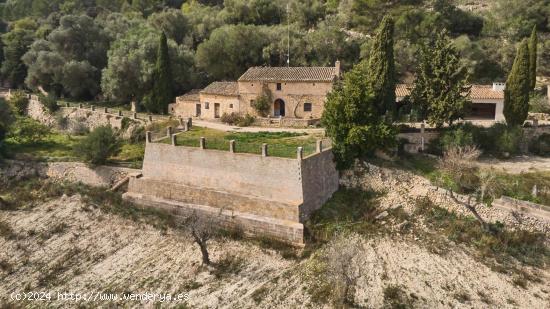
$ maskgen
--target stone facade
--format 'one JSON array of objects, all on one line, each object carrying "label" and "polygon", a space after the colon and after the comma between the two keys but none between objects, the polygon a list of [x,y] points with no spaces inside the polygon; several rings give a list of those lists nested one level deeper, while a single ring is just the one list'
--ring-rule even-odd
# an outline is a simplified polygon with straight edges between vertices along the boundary
[{"label": "stone facade", "polygon": [[[165,208],[177,212],[187,212],[198,209],[203,209],[208,213],[215,212],[220,214],[219,219],[231,228],[237,225],[249,234],[272,236],[296,244],[303,244],[303,223],[308,219],[312,212],[322,206],[338,188],[338,173],[333,162],[332,152],[328,149],[304,158],[291,159],[197,148],[155,143],[149,141],[146,146],[143,168],[143,177],[130,179],[128,192],[124,194],[125,198],[145,206]],[[236,217],[241,219],[230,219]]]}]

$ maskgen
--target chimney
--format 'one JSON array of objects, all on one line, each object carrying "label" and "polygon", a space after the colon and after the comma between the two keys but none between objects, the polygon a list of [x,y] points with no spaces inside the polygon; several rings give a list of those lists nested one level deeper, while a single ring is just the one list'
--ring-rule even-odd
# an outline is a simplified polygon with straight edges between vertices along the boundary
[{"label": "chimney", "polygon": [[493,82],[493,88],[492,86],[493,91],[504,91],[506,84],[501,82]]},{"label": "chimney", "polygon": [[341,65],[339,60],[338,59],[335,63],[335,69],[337,78],[340,78],[341,72]]}]

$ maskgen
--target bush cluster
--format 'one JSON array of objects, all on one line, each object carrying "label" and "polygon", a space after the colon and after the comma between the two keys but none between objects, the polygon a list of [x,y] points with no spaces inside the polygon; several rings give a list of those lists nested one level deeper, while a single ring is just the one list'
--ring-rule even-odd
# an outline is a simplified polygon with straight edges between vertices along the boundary
[{"label": "bush cluster", "polygon": [[541,156],[546,157],[550,156],[550,134],[546,133],[544,133],[537,138],[531,141],[530,145],[529,146],[529,151],[534,154]]},{"label": "bush cluster", "polygon": [[477,146],[486,154],[490,154],[500,157],[506,157],[520,153],[520,147],[523,136],[523,131],[521,127],[517,126],[508,126],[502,123],[497,123],[489,128],[484,128],[473,125],[469,123],[451,126],[444,130],[439,138],[431,142],[428,148],[428,152],[435,154],[441,154],[447,149],[454,147]]},{"label": "bush cluster", "polygon": [[119,153],[121,149],[121,143],[115,131],[109,126],[102,126],[95,129],[75,146],[74,151],[77,156],[82,158],[85,161],[92,164],[104,164],[108,158]]},{"label": "bush cluster", "polygon": [[40,141],[46,136],[50,133],[50,128],[44,125],[33,119],[26,117],[18,117],[11,127],[10,132],[10,137],[18,142],[31,143],[35,143]]},{"label": "bush cluster", "polygon": [[59,104],[58,106],[56,97],[51,94],[47,96],[40,94],[39,96],[39,100],[43,105],[46,109],[52,113],[57,112],[55,111],[59,110]]},{"label": "bush cluster", "polygon": [[229,114],[228,113],[224,113],[221,117],[221,121],[224,123],[231,125],[236,125],[242,127],[244,127],[252,125],[254,121],[254,117],[248,114],[244,115],[244,116],[238,113],[233,112]]},{"label": "bush cluster", "polygon": [[10,106],[11,105],[12,109],[17,115],[21,116],[26,114],[28,105],[29,104],[29,100],[26,93],[24,91],[18,90],[13,92],[12,91],[9,101]]}]

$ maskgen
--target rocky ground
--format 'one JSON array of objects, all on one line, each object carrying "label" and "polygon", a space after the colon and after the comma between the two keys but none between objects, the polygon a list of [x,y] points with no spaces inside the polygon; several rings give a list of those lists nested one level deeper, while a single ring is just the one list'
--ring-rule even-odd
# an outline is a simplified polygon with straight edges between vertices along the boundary
[{"label": "rocky ground", "polygon": [[[309,275],[324,247],[307,248],[303,251],[275,248],[257,241],[220,237],[210,242],[211,258],[217,266],[205,267],[200,265],[200,251],[182,231],[160,224],[131,219],[104,211],[80,195],[76,194],[45,201],[32,209],[0,210],[0,305],[76,307],[75,301],[57,299],[57,292],[93,293],[155,293],[186,294],[187,301],[171,302],[169,306],[201,308],[305,308],[332,307],[327,295],[311,292],[319,277]],[[444,251],[432,249],[425,234],[391,232],[391,229],[372,236],[351,235],[347,240],[347,245],[358,247],[357,252],[348,263],[357,267],[358,275],[352,297],[357,307],[373,308],[388,307],[400,304],[406,307],[431,308],[548,308],[550,304],[550,271],[547,266],[538,268],[516,265],[529,280],[521,281],[517,274],[495,269],[479,260],[469,247],[448,241]],[[379,206],[389,209],[399,205],[411,211],[414,206],[410,201],[410,194],[425,194],[428,190],[421,191],[422,183],[416,176],[397,174],[410,179],[401,183],[387,170],[370,168],[369,172],[361,171],[343,178],[344,184],[358,186],[367,183],[384,187],[389,193],[381,197]],[[79,301],[81,306],[94,307],[116,303],[128,307],[153,307],[160,302],[127,300],[109,301]],[[47,302],[9,300],[12,293],[50,291],[53,299]]]}]

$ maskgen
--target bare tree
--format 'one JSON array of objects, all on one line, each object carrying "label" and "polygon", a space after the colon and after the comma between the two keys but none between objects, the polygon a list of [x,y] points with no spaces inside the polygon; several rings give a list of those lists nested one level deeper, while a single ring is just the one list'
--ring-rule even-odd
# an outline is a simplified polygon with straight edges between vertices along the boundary
[{"label": "bare tree", "polygon": [[478,201],[482,201],[488,196],[494,196],[496,191],[496,177],[491,171],[481,170],[475,163],[481,152],[474,146],[466,146],[462,147],[452,147],[446,150],[443,157],[439,162],[439,168],[452,178],[455,184],[459,186],[461,190],[468,194],[466,201],[458,198],[453,192],[453,188],[449,188],[450,197],[454,202],[467,208],[474,216],[486,231],[488,228],[488,224],[479,214],[476,208]]},{"label": "bare tree", "polygon": [[206,265],[210,265],[211,263],[209,256],[208,247],[207,242],[213,237],[214,237],[219,230],[216,225],[214,218],[203,215],[204,216],[199,216],[195,211],[192,214],[184,218],[182,222],[182,227],[192,236],[195,243],[199,246],[202,256],[202,263]]},{"label": "bare tree", "polygon": [[360,276],[360,266],[357,262],[357,257],[361,256],[360,235],[340,235],[331,241],[325,250],[324,257],[327,266],[326,273],[327,277],[334,286],[335,305],[342,308],[346,304],[354,304],[354,297],[353,293],[357,282]]}]

